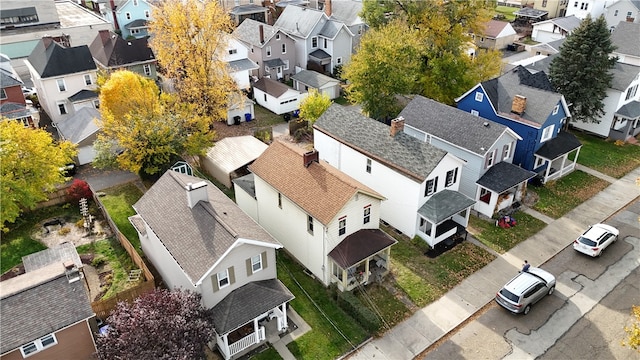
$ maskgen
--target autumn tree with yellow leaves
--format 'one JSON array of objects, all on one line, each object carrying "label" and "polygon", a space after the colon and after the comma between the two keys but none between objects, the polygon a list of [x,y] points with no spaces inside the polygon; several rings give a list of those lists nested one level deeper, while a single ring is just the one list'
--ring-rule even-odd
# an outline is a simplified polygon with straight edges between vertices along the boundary
[{"label": "autumn tree with yellow leaves", "polygon": [[225,60],[229,34],[233,29],[230,17],[216,0],[186,0],[180,1],[164,0],[153,10],[152,19],[149,23],[149,30],[151,34],[150,45],[154,52],[163,75],[173,82],[179,100],[193,105],[197,114],[210,116],[214,120],[222,120],[226,118],[226,107],[230,93],[237,91],[237,87],[229,74],[228,66]]}]

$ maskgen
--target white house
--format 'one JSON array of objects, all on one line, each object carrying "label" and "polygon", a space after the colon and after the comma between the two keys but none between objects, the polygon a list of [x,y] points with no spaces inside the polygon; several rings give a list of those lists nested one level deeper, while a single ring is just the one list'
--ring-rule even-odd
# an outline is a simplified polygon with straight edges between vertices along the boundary
[{"label": "white house", "polygon": [[215,335],[214,342],[226,360],[244,350],[265,342],[268,337],[278,334],[266,334],[265,320],[276,319],[278,333],[287,329],[287,304],[295,297],[277,278],[275,250],[283,247],[216,187],[208,181],[192,176],[169,170],[132,206],[138,214],[130,217],[130,221],[137,230],[143,252],[160,274],[168,289],[181,288],[199,293],[204,307],[212,310]]},{"label": "white house", "polygon": [[605,11],[605,17],[608,27],[613,31],[618,24],[623,21],[627,22],[640,23],[640,1],[636,0],[618,0],[607,7]]},{"label": "white house", "polygon": [[260,105],[279,115],[292,112],[299,109],[300,103],[309,94],[307,93],[293,89],[286,85],[275,80],[267,78],[262,78],[253,84],[254,97],[255,101]]},{"label": "white house", "polygon": [[248,168],[253,174],[234,180],[237,204],[247,213],[252,215],[271,234],[282,243],[286,251],[291,254],[321,282],[326,286],[335,282],[340,290],[348,290],[381,279],[390,269],[390,247],[397,242],[379,228],[379,218],[380,202],[384,199],[381,195],[318,158],[317,151],[308,152],[293,144],[277,140]]},{"label": "white house", "polygon": [[536,41],[546,43],[554,41],[559,39],[564,38],[572,33],[572,31],[580,25],[581,20],[574,15],[563,17],[550,19],[533,24],[533,28],[531,38]]},{"label": "white house", "polygon": [[244,43],[228,35],[228,40],[225,58],[229,68],[231,77],[233,78],[239,89],[243,89],[247,90],[251,88],[250,81],[250,76],[252,71],[258,69],[258,65],[256,63],[249,59],[249,49]]},{"label": "white house", "polygon": [[581,0],[575,1],[569,1],[566,11],[566,16],[574,16],[581,20],[582,20],[589,16],[593,19],[597,18],[605,13],[607,7],[619,0]]},{"label": "white house", "polygon": [[293,88],[299,91],[309,92],[310,90],[314,90],[323,95],[327,95],[332,100],[340,96],[340,81],[338,80],[311,70],[301,70],[291,77],[293,81]]},{"label": "white house", "polygon": [[365,116],[360,113],[337,104],[332,104],[314,124],[314,145],[322,159],[359,181],[383,195],[387,200],[381,204],[380,218],[411,238],[418,235],[433,247],[439,242],[465,233],[470,211],[475,201],[459,192],[460,180],[465,161],[434,146],[404,133],[404,120],[399,118],[392,121],[391,127]]}]

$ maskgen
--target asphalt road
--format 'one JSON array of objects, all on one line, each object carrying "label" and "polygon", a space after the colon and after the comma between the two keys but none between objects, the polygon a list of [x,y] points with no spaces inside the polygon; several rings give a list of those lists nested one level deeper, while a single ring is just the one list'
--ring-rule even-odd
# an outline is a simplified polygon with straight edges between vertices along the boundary
[{"label": "asphalt road", "polygon": [[628,206],[605,222],[616,227],[621,231],[619,240],[608,248],[600,258],[591,258],[573,250],[568,238],[569,246],[540,267],[556,275],[558,283],[554,294],[543,299],[534,306],[528,315],[514,315],[494,303],[490,304],[483,313],[447,337],[436,347],[429,350],[422,358],[429,359],[640,359],[640,353],[620,345],[625,336],[623,328],[631,322],[631,306],[640,304],[640,199]]}]

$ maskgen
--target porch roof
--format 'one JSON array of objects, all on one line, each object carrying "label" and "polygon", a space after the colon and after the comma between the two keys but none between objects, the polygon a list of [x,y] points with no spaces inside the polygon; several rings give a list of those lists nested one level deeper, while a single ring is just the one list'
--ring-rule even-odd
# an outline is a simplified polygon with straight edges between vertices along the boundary
[{"label": "porch roof", "polygon": [[309,54],[309,56],[319,60],[327,59],[331,59],[331,55],[321,49],[317,49]]},{"label": "porch roof", "polygon": [[431,197],[418,211],[419,214],[435,224],[438,224],[457,213],[471,207],[475,204],[475,200],[471,199],[465,195],[459,192],[445,189],[431,196]]},{"label": "porch roof", "polygon": [[228,62],[229,67],[234,71],[241,71],[258,69],[259,67],[256,63],[251,60],[247,58],[243,58],[243,59],[236,60]]},{"label": "porch roof", "polygon": [[273,68],[281,66],[285,66],[285,64],[280,57],[275,59],[272,59],[264,61],[265,66],[270,67],[268,68]]},{"label": "porch roof", "polygon": [[379,229],[361,229],[347,237],[329,253],[329,257],[340,266],[344,269],[346,269],[390,246],[394,245],[397,241]]},{"label": "porch roof", "polygon": [[260,281],[251,282],[233,291],[220,302],[212,308],[212,317],[215,330],[218,335],[226,334],[251,321],[260,315],[265,313],[295,298],[293,294],[277,279],[269,279]]},{"label": "porch roof", "polygon": [[522,168],[511,163],[505,162],[504,161],[492,166],[476,183],[479,185],[499,194],[515,186],[536,176],[536,173]]},{"label": "porch roof", "polygon": [[628,103],[619,108],[616,112],[616,114],[626,118],[629,119],[634,119],[638,117],[640,117],[640,101],[635,100],[633,101]]},{"label": "porch roof", "polygon": [[553,160],[578,148],[582,146],[580,142],[577,137],[572,134],[565,131],[561,131],[558,136],[544,143],[544,144],[535,154],[546,159]]}]

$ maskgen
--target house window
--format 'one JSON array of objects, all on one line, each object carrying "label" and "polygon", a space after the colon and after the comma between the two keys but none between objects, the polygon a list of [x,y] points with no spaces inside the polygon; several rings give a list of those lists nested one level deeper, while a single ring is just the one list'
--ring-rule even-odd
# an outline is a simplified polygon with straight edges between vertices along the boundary
[{"label": "house window", "polygon": [[92,79],[90,74],[85,74],[84,77],[85,85],[92,85]]},{"label": "house window", "polygon": [[60,115],[64,115],[68,113],[67,112],[66,106],[64,102],[58,102],[57,105]]},{"label": "house window", "polygon": [[6,92],[4,88],[3,88],[1,89],[0,90],[0,99],[6,99],[7,97]]},{"label": "house window", "polygon": [[128,11],[126,14],[125,12],[125,16],[127,20],[130,20],[131,19],[131,15]]},{"label": "house window", "polygon": [[150,14],[149,10],[145,10],[144,12],[145,18],[150,18]]},{"label": "house window", "polygon": [[66,91],[66,87],[64,79],[58,79],[56,80],[58,89],[61,92]]},{"label": "house window", "polygon": [[617,17],[619,10],[615,10],[614,15],[614,17]]},{"label": "house window", "polygon": [[140,32],[140,30],[138,29],[132,29],[131,32],[132,36],[134,34],[139,34]]},{"label": "house window", "polygon": [[263,94],[264,98],[264,102],[267,102],[267,95],[265,94]]},{"label": "house window", "polygon": [[267,46],[266,49],[266,56],[269,57],[271,56],[271,46]]},{"label": "house window", "polygon": [[326,49],[328,46],[328,41],[325,37],[323,40],[323,47]]},{"label": "house window", "polygon": [[481,188],[480,192],[480,196],[479,200],[484,203],[488,204],[490,203],[491,193],[488,189],[484,188]]},{"label": "house window", "polygon": [[307,231],[312,235],[313,235],[314,227],[314,221],[312,216],[310,215],[308,215],[307,218]]},{"label": "house window", "polygon": [[544,129],[542,134],[541,141],[542,142],[546,141],[552,138],[553,135],[554,125],[550,125]]},{"label": "house window", "polygon": [[367,159],[366,162],[366,172],[370,174],[371,173],[372,161],[371,159]]},{"label": "house window", "polygon": [[278,40],[280,40],[280,34],[279,33],[275,35],[275,39]]},{"label": "house window", "polygon": [[281,208],[282,208],[282,197],[281,193],[278,193],[278,207]]},{"label": "house window", "polygon": [[339,236],[344,235],[346,232],[346,216],[339,220],[339,228],[338,230]]},{"label": "house window", "polygon": [[289,70],[289,60],[285,60],[283,61],[285,65],[284,66],[284,70]]},{"label": "house window", "polygon": [[95,99],[94,101],[93,99],[93,104],[95,109],[99,109],[100,108],[100,104],[99,99]]},{"label": "house window", "polygon": [[437,189],[437,183],[438,177],[436,177],[433,179],[427,180],[425,188],[425,196],[427,196],[431,195],[435,193]]},{"label": "house window", "polygon": [[312,48],[317,48],[318,46],[318,38],[316,37],[312,37],[311,42]]},{"label": "house window", "polygon": [[457,179],[457,176],[458,168],[453,169],[455,170],[451,170],[447,172],[446,177],[445,186],[448,187],[449,187],[455,184]]},{"label": "house window", "polygon": [[487,154],[487,155],[485,163],[485,168],[487,169],[494,165],[495,159],[495,155],[496,151],[495,150],[488,153]]},{"label": "house window", "polygon": [[229,55],[232,55],[237,54],[237,49],[229,49],[229,52],[228,50]]},{"label": "house window", "polygon": [[578,2],[577,1],[574,3],[574,7],[578,7]]},{"label": "house window", "polygon": [[632,98],[636,95],[638,87],[638,84],[637,84],[632,87],[628,89],[627,94],[626,92],[625,100],[628,100]]},{"label": "house window", "polygon": [[261,254],[258,254],[258,255],[251,257],[251,265],[252,273],[255,273],[261,270],[262,270],[262,258]]},{"label": "house window", "polygon": [[370,222],[370,219],[371,205],[367,205],[364,209],[363,224],[366,224]]},{"label": "house window", "polygon": [[54,334],[49,334],[34,341],[24,345],[20,349],[23,357],[26,357],[30,355],[41,351],[47,348],[57,344],[57,340]]},{"label": "house window", "polygon": [[552,115],[556,115],[558,113],[559,109],[559,104],[557,104],[554,108],[553,113],[552,111]]},{"label": "house window", "polygon": [[628,13],[627,11],[627,16],[625,17],[629,18],[632,17],[633,14],[630,10]]},{"label": "house window", "polygon": [[138,0],[133,0],[133,6],[138,6]]},{"label": "house window", "polygon": [[547,6],[547,0],[543,0],[542,2],[542,6],[543,8]]},{"label": "house window", "polygon": [[479,111],[475,110],[472,109],[470,113],[475,116],[479,116]]},{"label": "house window", "polygon": [[225,269],[225,270],[218,273],[217,272],[217,276],[218,288],[221,289],[225,287],[230,285],[229,274],[229,273],[228,269]]},{"label": "house window", "polygon": [[481,92],[476,92],[475,95],[475,101],[482,102],[483,100],[483,93]]},{"label": "house window", "polygon": [[286,43],[283,43],[282,46],[282,54],[286,54]]},{"label": "house window", "polygon": [[337,65],[341,65],[342,63],[342,57],[337,57],[336,59],[336,63]]},{"label": "house window", "polygon": [[510,158],[511,152],[511,147],[512,143],[509,143],[503,146],[503,160],[506,160]]},{"label": "house window", "polygon": [[543,165],[545,161],[544,158],[536,156],[535,164],[534,165],[534,169],[535,169]]},{"label": "house window", "polygon": [[150,64],[144,64],[143,67],[143,71],[146,76],[151,76],[151,68]]}]

